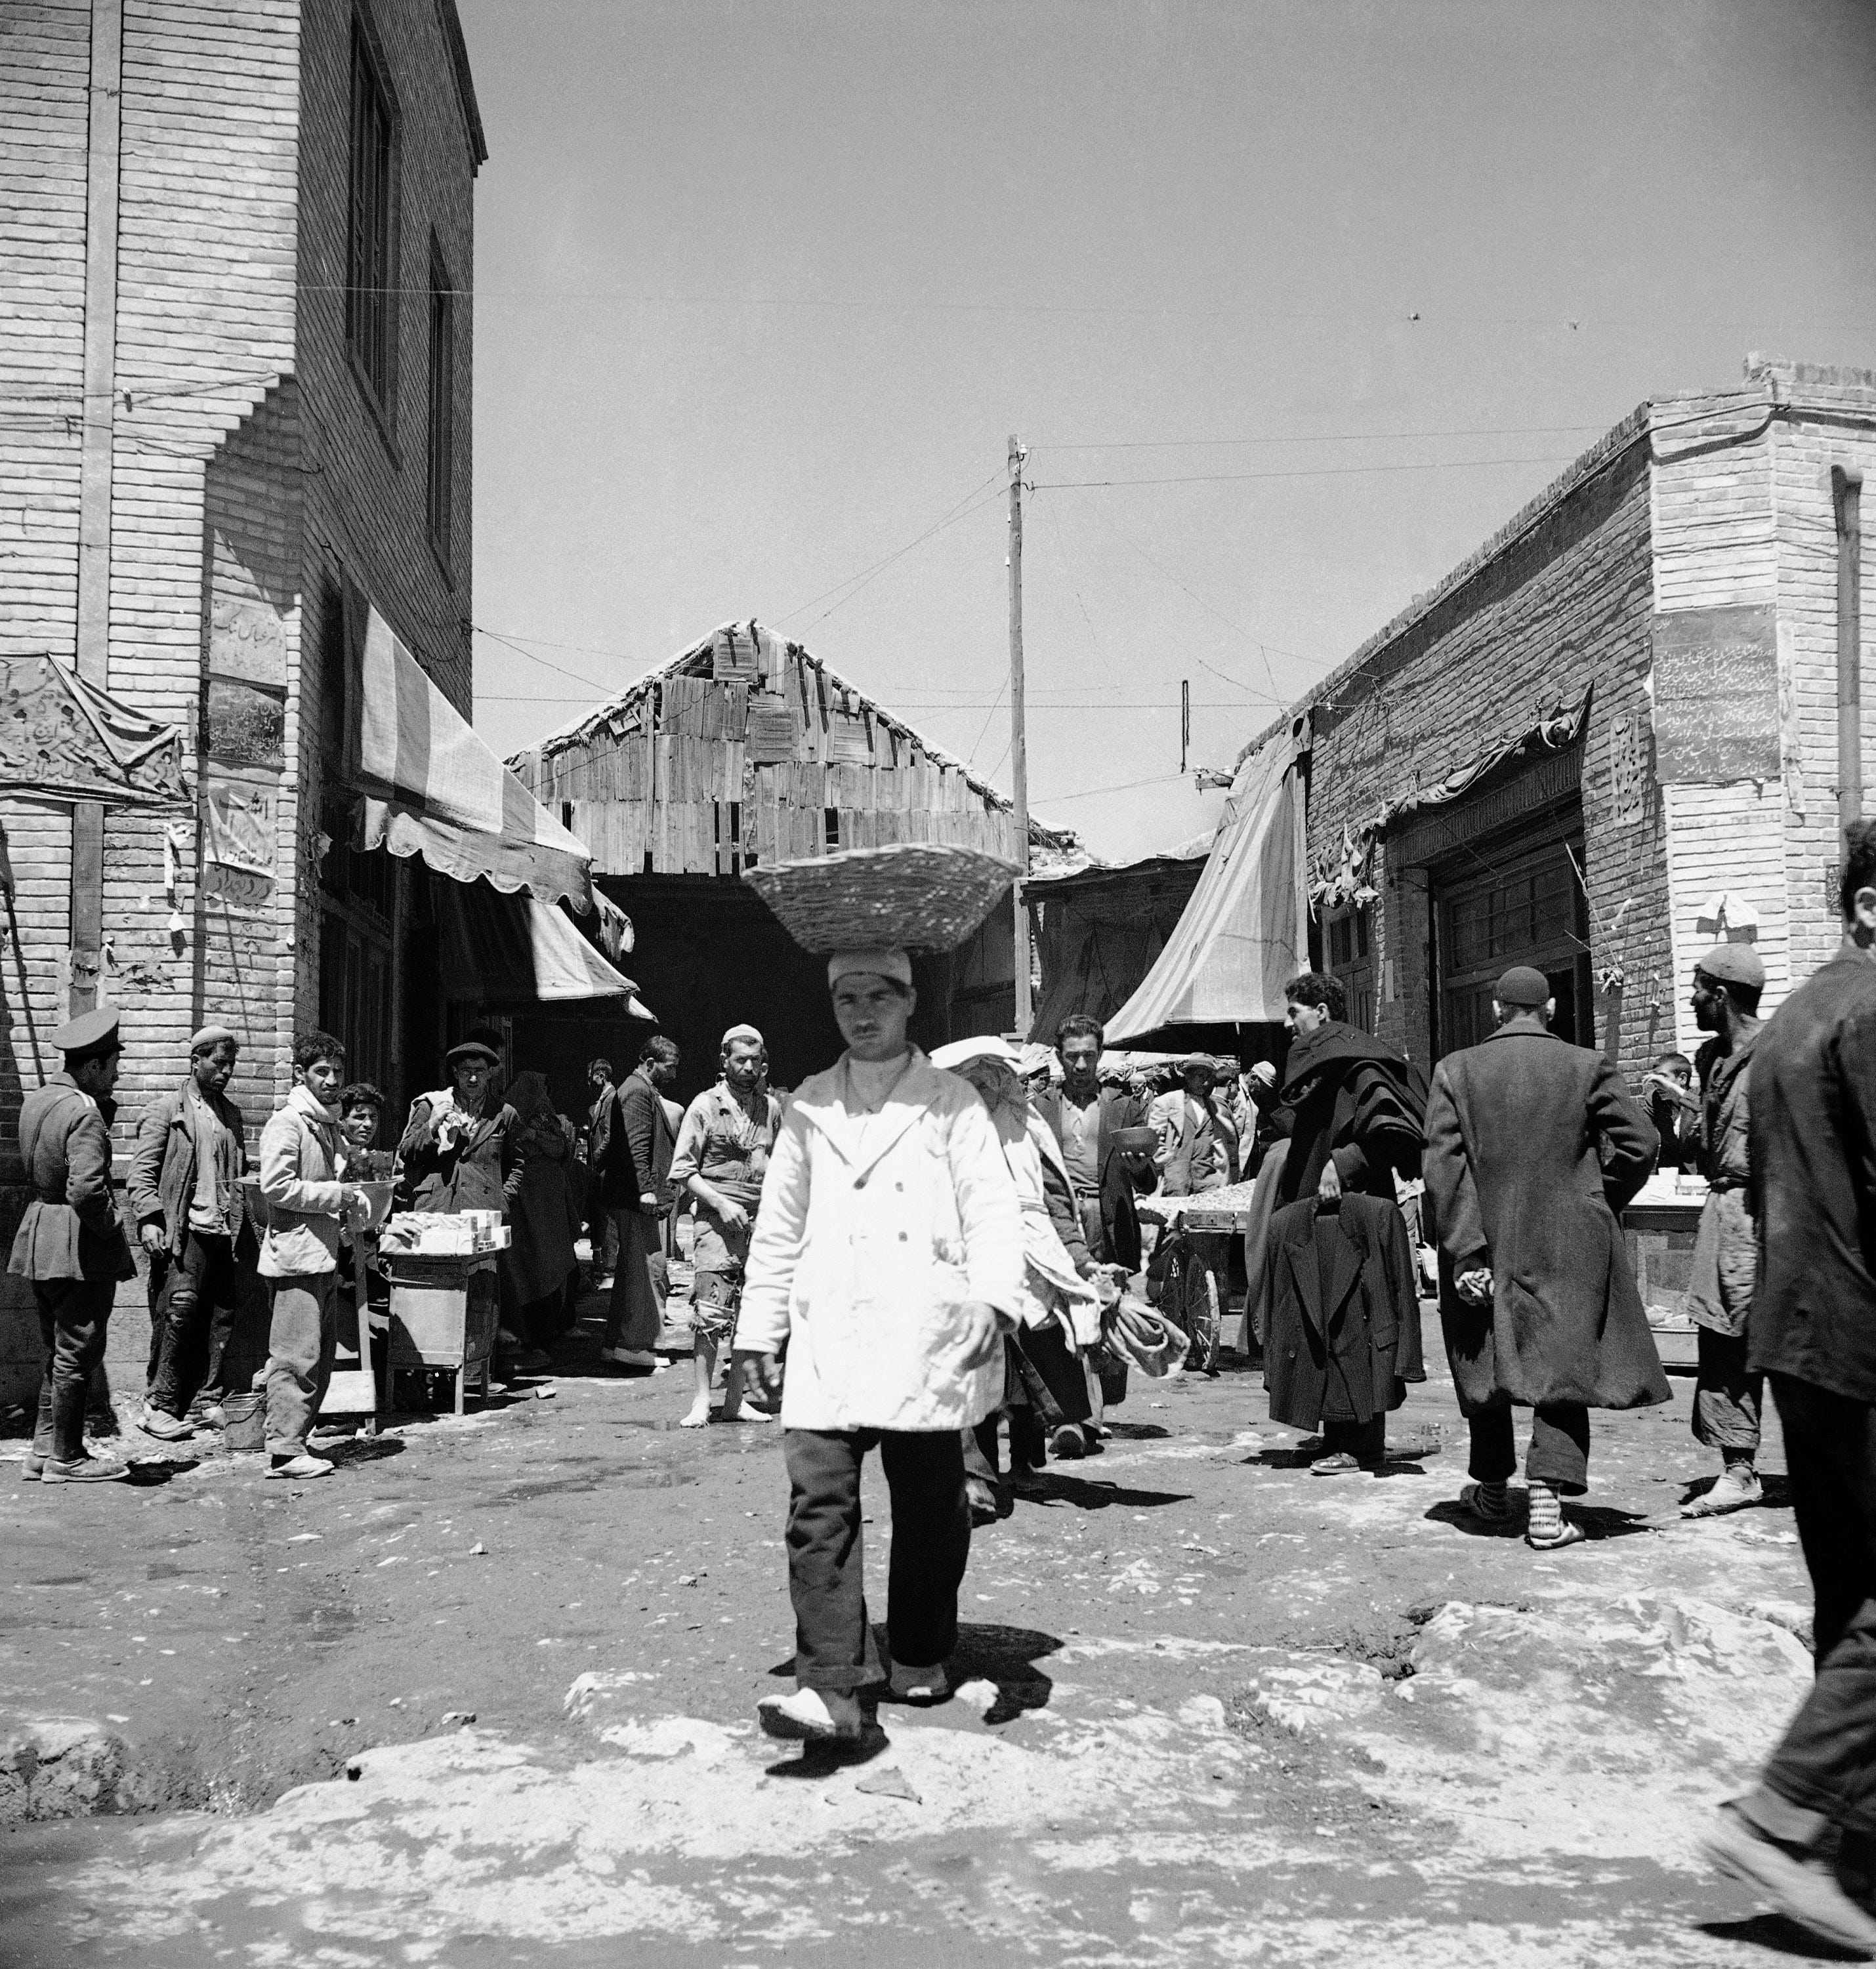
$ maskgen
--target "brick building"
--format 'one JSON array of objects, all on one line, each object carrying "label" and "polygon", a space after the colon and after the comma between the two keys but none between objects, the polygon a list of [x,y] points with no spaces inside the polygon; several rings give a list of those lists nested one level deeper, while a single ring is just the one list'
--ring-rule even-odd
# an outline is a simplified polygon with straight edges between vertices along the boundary
[{"label": "brick building", "polygon": [[[1642,404],[1478,551],[1368,642],[1249,748],[1291,745],[1303,760],[1312,952],[1349,985],[1352,1017],[1425,1062],[1483,1035],[1492,980],[1512,962],[1535,962],[1553,981],[1563,1030],[1615,1054],[1634,1082],[1655,1053],[1696,1042],[1687,1001],[1693,961],[1719,933],[1754,936],[1768,967],[1768,1007],[1824,960],[1839,940],[1834,888],[1839,829],[1839,668],[1870,637],[1869,598],[1848,608],[1859,553],[1855,485],[1876,462],[1876,374],[1749,359],[1741,388],[1675,395]],[[1868,758],[1876,715],[1863,707],[1859,756]]]},{"label": "brick building", "polygon": [[[0,1157],[12,1158],[11,1119],[54,1026],[96,997],[122,1009],[120,1149],[148,1098],[179,1078],[188,1033],[211,1015],[236,1026],[246,1043],[234,1095],[255,1127],[286,1088],[292,1029],[316,1013],[349,1038],[355,1067],[399,1092],[430,1082],[439,1030],[433,938],[397,934],[425,911],[429,881],[407,861],[348,846],[355,796],[335,777],[359,710],[346,692],[370,610],[383,617],[456,712],[470,713],[470,289],[474,181],[486,147],[453,0],[8,0],[0,45],[0,660],[46,653],[124,706],[179,730],[189,796],[166,808],[24,796],[0,758],[0,807],[17,882],[18,944],[0,959]],[[428,954],[429,978],[400,964],[404,946]]]}]

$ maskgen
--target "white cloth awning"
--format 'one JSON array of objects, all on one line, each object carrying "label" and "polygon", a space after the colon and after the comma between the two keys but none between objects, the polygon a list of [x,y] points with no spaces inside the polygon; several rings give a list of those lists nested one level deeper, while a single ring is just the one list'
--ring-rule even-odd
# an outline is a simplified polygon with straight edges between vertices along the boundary
[{"label": "white cloth awning", "polygon": [[557,907],[526,894],[504,895],[482,883],[449,885],[439,894],[444,996],[451,1000],[492,1008],[623,997],[634,1016],[652,1017],[635,997],[636,984],[615,968]]},{"label": "white cloth awning", "polygon": [[437,871],[465,884],[484,878],[504,894],[524,890],[547,904],[564,897],[583,912],[591,907],[590,851],[550,814],[456,710],[375,608],[369,611],[360,660],[356,777],[366,796],[360,818],[359,845],[368,849],[384,845],[400,857],[418,854]]},{"label": "white cloth awning", "polygon": [[1120,1047],[1179,1027],[1280,1021],[1284,1011],[1284,985],[1308,965],[1307,903],[1304,884],[1303,808],[1293,740],[1287,731],[1279,734],[1238,769],[1203,873],[1172,936],[1131,998],[1105,1023],[1108,1043]]}]

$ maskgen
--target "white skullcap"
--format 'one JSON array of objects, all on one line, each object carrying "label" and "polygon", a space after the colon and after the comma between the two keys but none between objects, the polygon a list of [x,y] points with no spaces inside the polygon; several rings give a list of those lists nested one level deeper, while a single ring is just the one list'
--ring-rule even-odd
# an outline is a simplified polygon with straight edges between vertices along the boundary
[{"label": "white skullcap", "polygon": [[830,988],[844,976],[857,974],[873,975],[897,981],[909,988],[914,984],[910,955],[903,949],[877,948],[836,952],[828,959],[828,978]]},{"label": "white skullcap", "polygon": [[720,1042],[720,1050],[726,1051],[732,1043],[736,1042],[751,1042],[765,1048],[765,1043],[761,1033],[751,1025],[738,1022],[725,1030]]},{"label": "white skullcap", "polygon": [[1004,1040],[995,1036],[981,1036],[949,1043],[934,1049],[929,1056],[932,1066],[952,1072],[974,1059],[988,1058],[1017,1070],[1019,1057]]}]

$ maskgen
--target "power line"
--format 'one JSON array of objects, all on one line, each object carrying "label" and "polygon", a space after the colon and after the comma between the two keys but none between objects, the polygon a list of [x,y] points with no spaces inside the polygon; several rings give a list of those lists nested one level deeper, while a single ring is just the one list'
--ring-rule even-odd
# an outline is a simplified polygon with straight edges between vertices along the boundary
[{"label": "power line", "polygon": [[1035,491],[1212,482],[1237,482],[1327,475],[1351,475],[1419,471],[1568,463],[1569,459],[1552,457],[1417,462],[1357,465],[1298,468],[1255,472],[1199,474],[1083,481],[1038,482],[1031,488]]},{"label": "power line", "polygon": [[1280,444],[1433,440],[1488,436],[1552,435],[1607,428],[1602,422],[1543,427],[1486,427],[1400,432],[1310,433],[1295,435],[1266,434],[1245,437],[1079,441],[1037,440],[1032,451],[1235,447]]},{"label": "power line", "polygon": [[1125,783],[1083,789],[1079,791],[1056,795],[1037,796],[1037,804],[1055,806],[1079,800],[1157,785],[1163,785],[1183,779],[1186,775],[1176,772]]},{"label": "power line", "polygon": [[1002,475],[995,472],[966,495],[940,519],[901,547],[775,620],[777,626],[802,615],[822,601],[836,595],[840,597],[808,627],[812,628],[834,612],[888,566],[957,521],[964,518],[1001,497],[1000,488],[981,498],[986,487],[994,487]]},{"label": "power line", "polygon": [[[612,695],[618,687],[615,685],[602,683],[541,657],[505,636],[472,623],[472,631],[499,643],[521,657],[604,695]],[[568,698],[543,701],[571,702]],[[523,699],[508,699],[498,701],[527,701]]]}]

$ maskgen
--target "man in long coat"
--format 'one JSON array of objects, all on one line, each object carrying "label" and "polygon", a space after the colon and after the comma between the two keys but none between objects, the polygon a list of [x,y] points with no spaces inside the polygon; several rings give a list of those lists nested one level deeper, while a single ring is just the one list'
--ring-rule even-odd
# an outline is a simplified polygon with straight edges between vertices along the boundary
[{"label": "man in long coat", "polygon": [[31,1283],[46,1354],[33,1442],[24,1474],[47,1484],[122,1479],[128,1474],[123,1463],[88,1455],[83,1435],[90,1378],[105,1352],[107,1327],[118,1282],[135,1273],[111,1191],[112,1153],[109,1133],[121,1051],[117,1012],[102,1009],[80,1017],[54,1033],[53,1043],[64,1055],[64,1070],[25,1095],[18,1121],[18,1145],[31,1194],[12,1247],[8,1270]]},{"label": "man in long coat", "polygon": [[1469,1508],[1488,1521],[1509,1516],[1507,1481],[1515,1466],[1511,1406],[1535,1410],[1526,1469],[1530,1498],[1527,1542],[1544,1550],[1578,1542],[1583,1531],[1562,1518],[1560,1498],[1586,1489],[1589,1408],[1625,1409],[1668,1401],[1670,1396],[1615,1215],[1641,1188],[1654,1163],[1658,1137],[1611,1064],[1598,1053],[1567,1044],[1549,1030],[1555,1004],[1542,973],[1523,965],[1507,971],[1494,990],[1498,1030],[1482,1044],[1448,1055],[1436,1067],[1427,1113],[1424,1173],[1439,1233],[1442,1315],[1455,1385],[1472,1434]]}]

